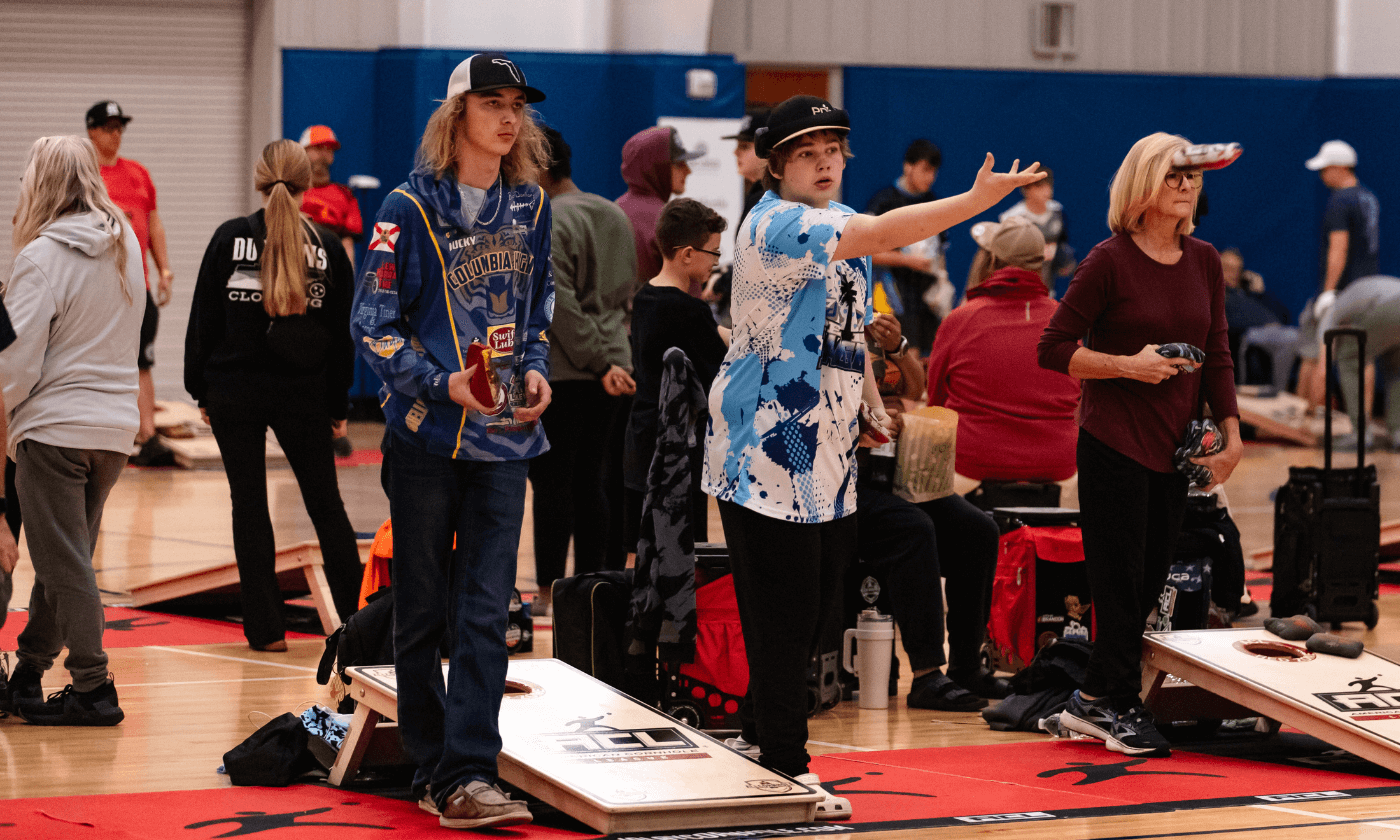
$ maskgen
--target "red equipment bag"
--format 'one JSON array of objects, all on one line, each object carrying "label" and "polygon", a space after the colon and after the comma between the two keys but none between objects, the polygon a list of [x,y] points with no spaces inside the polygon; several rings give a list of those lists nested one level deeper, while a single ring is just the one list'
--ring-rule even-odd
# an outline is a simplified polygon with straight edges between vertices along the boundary
[{"label": "red equipment bag", "polygon": [[1031,527],[1022,525],[1001,535],[988,627],[988,652],[992,665],[999,670],[1015,672],[1029,664],[1038,650],[1058,637],[1092,640],[1094,634],[1093,613],[1079,528],[1066,526]]},{"label": "red equipment bag", "polygon": [[665,679],[662,703],[662,710],[689,725],[708,730],[740,728],[738,710],[748,685],[749,671],[732,576],[727,574],[698,588],[696,594],[697,628],[695,659],[693,663],[662,662]]}]

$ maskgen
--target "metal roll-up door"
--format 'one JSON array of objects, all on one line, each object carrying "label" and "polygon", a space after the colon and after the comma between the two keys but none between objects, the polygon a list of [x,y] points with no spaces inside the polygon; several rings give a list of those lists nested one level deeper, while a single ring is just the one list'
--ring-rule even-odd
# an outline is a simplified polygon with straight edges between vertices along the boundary
[{"label": "metal roll-up door", "polygon": [[[7,280],[12,266],[11,221],[17,203],[18,183],[30,146],[37,137],[54,134],[85,134],[84,113],[95,101],[112,98],[132,117],[119,154],[144,164],[152,174],[175,277],[173,299],[162,311],[153,372],[158,399],[186,399],[182,376],[183,343],[194,283],[205,246],[219,223],[247,212],[251,186],[247,134],[250,25],[247,0],[200,0],[196,2],[75,2],[71,0],[5,0],[0,6],[0,28],[4,33],[4,49],[0,51],[0,273]],[[156,276],[153,261],[148,263],[153,283]]]}]

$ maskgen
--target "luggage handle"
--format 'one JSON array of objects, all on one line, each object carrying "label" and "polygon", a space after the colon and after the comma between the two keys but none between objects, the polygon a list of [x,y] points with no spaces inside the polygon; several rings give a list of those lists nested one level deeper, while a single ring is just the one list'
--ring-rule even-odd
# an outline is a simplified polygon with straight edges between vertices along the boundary
[{"label": "luggage handle", "polygon": [[1352,328],[1336,328],[1325,331],[1323,338],[1325,349],[1325,388],[1323,404],[1324,412],[1324,476],[1330,475],[1332,464],[1332,416],[1330,402],[1334,387],[1333,344],[1337,337],[1350,335],[1356,338],[1358,357],[1358,406],[1356,406],[1357,426],[1355,430],[1357,438],[1357,470],[1364,466],[1365,439],[1367,428],[1367,420],[1364,409],[1365,401],[1365,356],[1366,334],[1364,330]]}]

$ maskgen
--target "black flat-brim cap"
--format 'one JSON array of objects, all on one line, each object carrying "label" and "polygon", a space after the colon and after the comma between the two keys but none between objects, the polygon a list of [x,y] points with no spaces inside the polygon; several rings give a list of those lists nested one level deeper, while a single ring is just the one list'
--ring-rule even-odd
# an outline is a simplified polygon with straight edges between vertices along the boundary
[{"label": "black flat-brim cap", "polygon": [[522,91],[527,103],[534,104],[545,100],[546,96],[542,91],[528,85],[524,74],[514,62],[502,53],[478,53],[460,63],[453,71],[449,80],[446,99],[450,99],[462,93],[469,92],[479,93],[506,88],[515,88]]},{"label": "black flat-brim cap", "polygon": [[104,100],[94,104],[85,114],[85,123],[87,128],[93,128],[103,125],[110,119],[119,119],[124,126],[133,119],[129,116],[125,115],[119,104],[114,101]]},{"label": "black flat-brim cap", "polygon": [[786,100],[771,111],[766,126],[755,133],[755,155],[766,159],[774,148],[801,135],[822,130],[834,131],[844,135],[850,131],[849,115],[844,110],[836,108],[824,99],[807,95],[797,95]]}]

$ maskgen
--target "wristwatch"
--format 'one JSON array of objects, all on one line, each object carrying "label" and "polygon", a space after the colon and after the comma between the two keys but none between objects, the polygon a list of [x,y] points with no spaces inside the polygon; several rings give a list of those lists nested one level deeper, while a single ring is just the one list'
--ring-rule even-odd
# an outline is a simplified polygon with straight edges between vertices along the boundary
[{"label": "wristwatch", "polygon": [[906,336],[901,335],[901,340],[895,351],[885,351],[885,356],[892,358],[901,356],[909,349],[909,343]]}]

